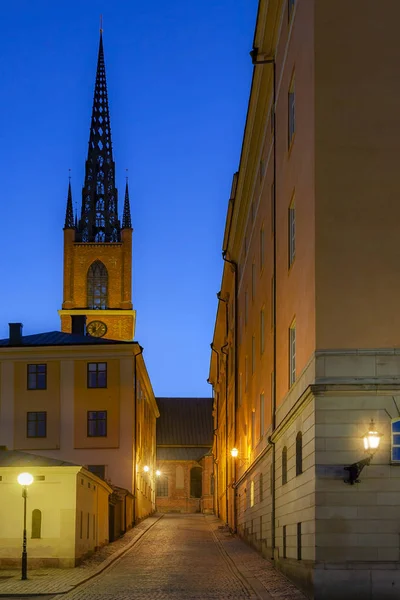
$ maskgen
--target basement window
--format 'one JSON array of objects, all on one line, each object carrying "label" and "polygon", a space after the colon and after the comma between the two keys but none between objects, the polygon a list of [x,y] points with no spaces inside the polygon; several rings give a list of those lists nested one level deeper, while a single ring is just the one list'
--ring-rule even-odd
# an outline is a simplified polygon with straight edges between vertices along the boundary
[{"label": "basement window", "polygon": [[391,428],[391,461],[393,462],[400,463],[400,418],[392,419]]}]

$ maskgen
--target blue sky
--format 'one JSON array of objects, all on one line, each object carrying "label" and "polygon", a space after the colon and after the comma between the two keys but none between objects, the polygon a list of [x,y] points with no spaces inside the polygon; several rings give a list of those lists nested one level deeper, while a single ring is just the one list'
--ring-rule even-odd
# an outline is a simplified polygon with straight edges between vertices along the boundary
[{"label": "blue sky", "polygon": [[141,343],[156,396],[184,396],[209,395],[212,389],[206,382],[222,267],[221,250],[225,218],[232,177],[238,166],[252,71],[250,56],[258,0],[151,0],[122,0],[14,1],[2,4],[0,39],[2,137],[0,148],[2,203],[1,251],[0,337],[8,337],[8,322],[22,321],[25,335],[60,328],[58,313],[62,300],[63,227],[69,168],[72,176],[73,201],[80,205],[89,132],[99,35],[99,14],[103,14],[104,44],[114,157],[121,213],[126,167],[129,173],[133,230],[133,300],[137,315],[136,339]]}]

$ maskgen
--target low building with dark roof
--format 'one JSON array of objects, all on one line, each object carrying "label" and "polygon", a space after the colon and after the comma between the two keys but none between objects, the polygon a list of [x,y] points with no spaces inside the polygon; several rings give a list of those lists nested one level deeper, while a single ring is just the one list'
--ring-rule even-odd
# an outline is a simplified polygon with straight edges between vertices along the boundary
[{"label": "low building with dark roof", "polygon": [[213,398],[169,398],[163,397],[156,400],[161,414],[157,422],[157,468],[160,473],[157,480],[157,486],[156,507],[159,512],[181,512],[185,513],[200,512],[209,513],[213,512],[213,492],[214,484],[212,447],[213,439],[213,420],[212,416],[213,404]]},{"label": "low building with dark roof", "polygon": [[21,541],[23,508],[22,487],[18,482],[18,475],[28,472],[34,480],[27,488],[27,532],[29,563],[29,568],[44,567],[74,567],[84,558],[109,541],[109,499],[113,493],[111,486],[84,467],[65,461],[19,451],[10,451],[0,448],[0,514],[1,518],[0,537],[0,567],[19,567],[21,563]]}]

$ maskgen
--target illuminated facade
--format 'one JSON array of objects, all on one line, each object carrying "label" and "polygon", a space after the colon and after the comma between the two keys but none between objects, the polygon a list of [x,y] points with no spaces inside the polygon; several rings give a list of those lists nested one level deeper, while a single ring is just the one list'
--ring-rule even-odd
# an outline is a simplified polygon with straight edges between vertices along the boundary
[{"label": "illuminated facade", "polygon": [[[309,597],[320,599],[397,598],[400,585],[398,535],[400,520],[397,508],[400,486],[399,402],[400,373],[397,239],[400,214],[397,154],[400,115],[397,105],[400,83],[397,73],[400,56],[397,29],[400,5],[392,0],[388,12],[376,3],[298,0],[269,2],[260,0],[252,54],[254,70],[239,168],[233,179],[223,243],[224,265],[210,361],[210,379],[214,389],[216,481],[215,504],[222,519],[304,588]],[[361,438],[372,418],[383,437],[372,462],[360,473],[361,484],[345,485],[350,473],[343,468],[365,457]],[[372,56],[368,49],[373,38],[380,51]],[[236,460],[229,453],[234,446],[239,451]]]}]

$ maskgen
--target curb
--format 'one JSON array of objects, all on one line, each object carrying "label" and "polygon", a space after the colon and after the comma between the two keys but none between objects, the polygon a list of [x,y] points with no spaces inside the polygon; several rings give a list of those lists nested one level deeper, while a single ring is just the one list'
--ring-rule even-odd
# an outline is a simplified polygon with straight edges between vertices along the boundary
[{"label": "curb", "polygon": [[68,590],[56,592],[46,592],[42,593],[38,592],[25,593],[15,592],[0,593],[0,598],[4,598],[13,597],[17,598],[30,597],[44,597],[52,596],[55,600],[72,591],[100,574],[108,568],[118,560],[123,557],[125,553],[132,549],[141,539],[144,535],[154,527],[165,514],[161,514],[149,527],[137,536],[118,553],[118,551],[113,555],[107,559],[92,573],[74,585],[71,586]]}]

